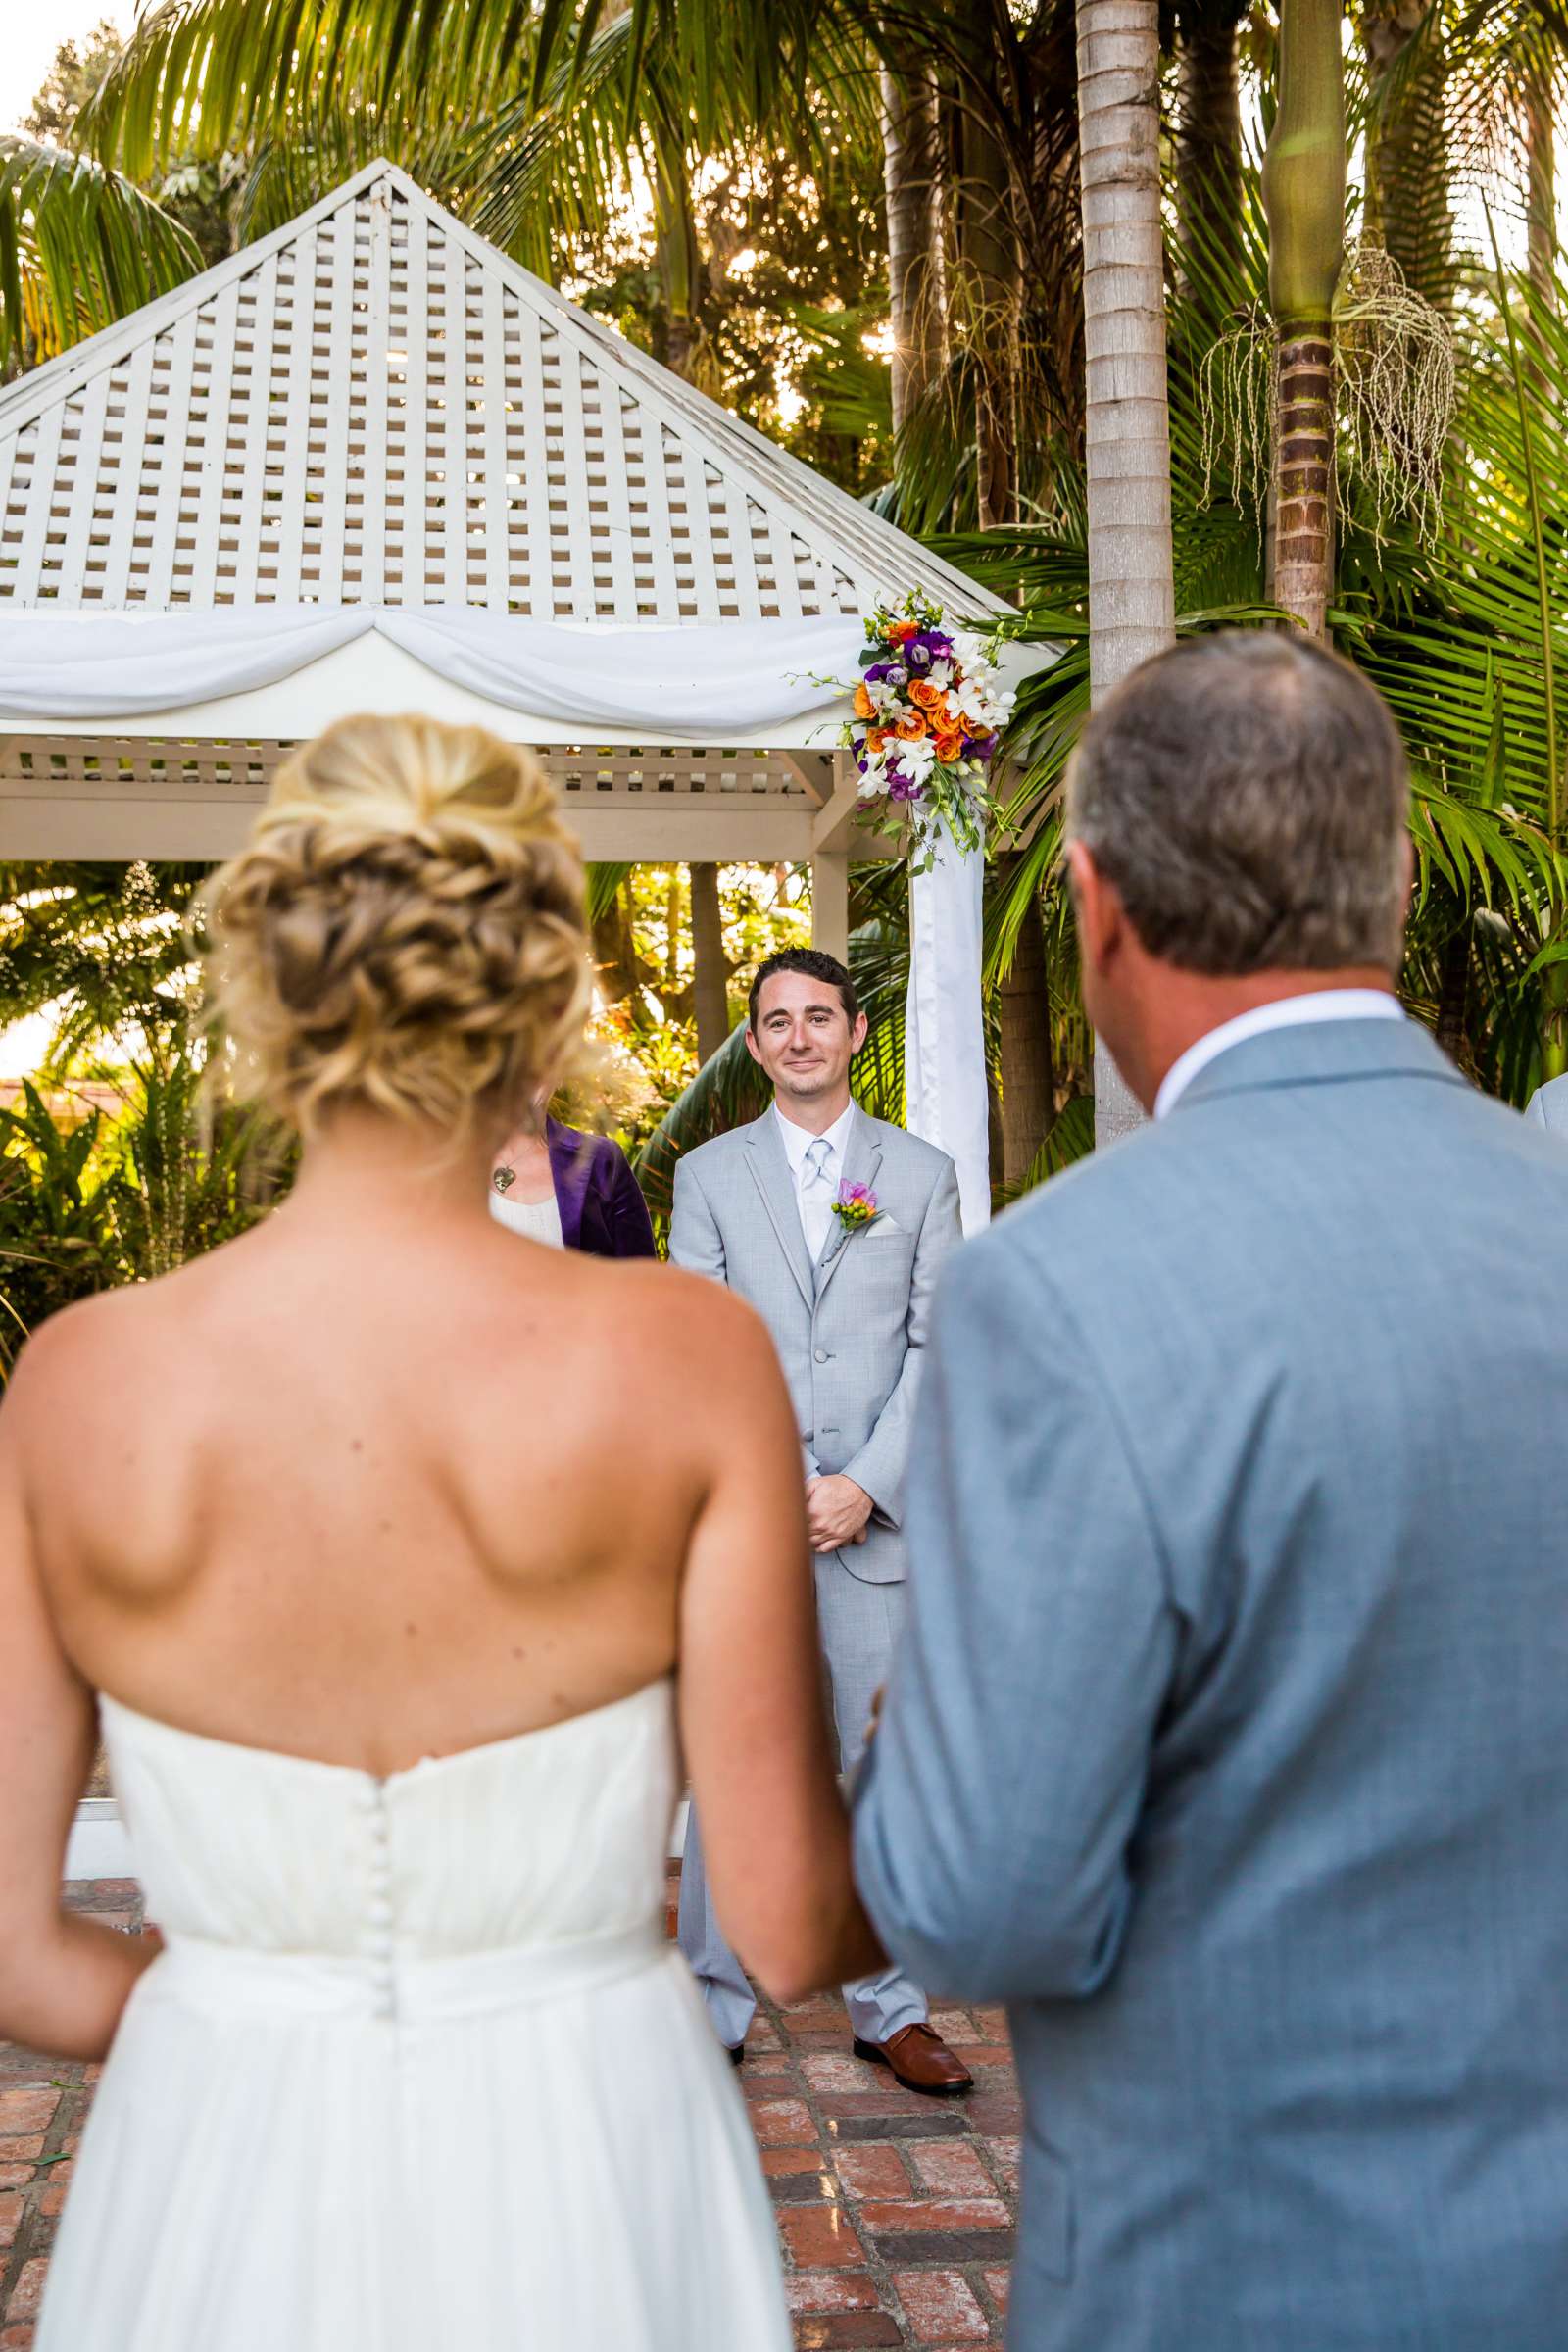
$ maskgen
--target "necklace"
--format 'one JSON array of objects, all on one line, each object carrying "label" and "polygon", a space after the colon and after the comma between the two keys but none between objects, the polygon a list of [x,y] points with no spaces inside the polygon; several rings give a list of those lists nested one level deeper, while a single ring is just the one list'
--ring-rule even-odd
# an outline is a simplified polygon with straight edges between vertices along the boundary
[{"label": "necklace", "polygon": [[497,1192],[504,1196],[516,1180],[516,1171],[511,1165],[503,1164],[494,1168],[492,1175],[492,1182]]}]

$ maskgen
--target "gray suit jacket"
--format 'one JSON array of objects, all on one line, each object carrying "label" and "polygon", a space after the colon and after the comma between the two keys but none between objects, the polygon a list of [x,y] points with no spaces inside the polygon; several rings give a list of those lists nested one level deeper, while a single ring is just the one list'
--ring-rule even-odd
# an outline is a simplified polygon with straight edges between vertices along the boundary
[{"label": "gray suit jacket", "polygon": [[1536,1091],[1526,1108],[1524,1116],[1534,1123],[1559,1135],[1568,1134],[1568,1075],[1548,1081]]},{"label": "gray suit jacket", "polygon": [[901,1582],[906,1570],[901,1534],[910,1423],[938,1268],[960,1237],[956,1179],[952,1161],[930,1145],[856,1110],[845,1151],[845,1177],[874,1190],[882,1212],[867,1228],[851,1234],[835,1220],[816,1267],[808,1259],[795,1187],[774,1113],[709,1142],[682,1159],[676,1168],[670,1249],[672,1262],[724,1282],[758,1308],[775,1340],[797,1412],[807,1475],[842,1472],[865,1490],[875,1505],[865,1544],[847,1546],[837,1555],[855,1575],[867,1582]]},{"label": "gray suit jacket", "polygon": [[855,1847],[866,1900],[893,1953],[935,1989],[1009,2002],[1027,2108],[1022,2239],[1009,2342],[1022,2352],[1558,2352],[1568,2336],[1568,1173],[1560,1148],[1462,1083],[1423,1030],[1376,1021],[1286,1029],[1234,1046],[1200,1073],[1170,1117],[1053,1183],[963,1251],[943,1289],[912,1452],[910,1625],[858,1800]]}]

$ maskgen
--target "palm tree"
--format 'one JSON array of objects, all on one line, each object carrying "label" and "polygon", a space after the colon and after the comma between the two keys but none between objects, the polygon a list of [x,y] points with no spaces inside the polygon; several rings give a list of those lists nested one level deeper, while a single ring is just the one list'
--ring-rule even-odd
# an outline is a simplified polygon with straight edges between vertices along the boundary
[{"label": "palm tree", "polygon": [[946,369],[946,264],[939,93],[932,59],[912,40],[901,40],[896,32],[889,39],[890,57],[879,69],[892,344],[891,383],[892,413],[896,432],[941,379]]},{"label": "palm tree", "polygon": [[[1246,0],[1183,0],[1176,17],[1178,100],[1174,141],[1178,224],[1183,252],[1199,246],[1217,263],[1219,278],[1232,277],[1240,266],[1243,229],[1243,148],[1239,63],[1240,30],[1248,13]],[[1201,273],[1205,281],[1217,274],[1212,266]]]},{"label": "palm tree", "polygon": [[[1157,0],[1077,0],[1086,369],[1087,524],[1091,691],[1101,698],[1140,662],[1173,643],[1175,618],[1159,151],[1159,52]],[[1102,1051],[1096,1065],[1096,1136],[1109,1141],[1136,1121],[1136,1105]]]},{"label": "palm tree", "polygon": [[1333,491],[1336,430],[1332,304],[1343,261],[1347,161],[1340,0],[1282,0],[1276,114],[1263,169],[1262,195],[1269,236],[1269,295],[1276,339],[1276,509],[1273,597],[1314,639],[1324,640],[1333,577]]}]

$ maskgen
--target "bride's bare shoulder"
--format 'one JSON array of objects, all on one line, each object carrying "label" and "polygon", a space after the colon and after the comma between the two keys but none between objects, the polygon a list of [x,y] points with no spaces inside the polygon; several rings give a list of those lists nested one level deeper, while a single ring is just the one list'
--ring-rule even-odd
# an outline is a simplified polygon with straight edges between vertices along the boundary
[{"label": "bride's bare shoulder", "polygon": [[137,1398],[166,1394],[178,1357],[192,1292],[202,1290],[202,1260],[153,1281],[121,1286],[84,1298],[58,1311],[27,1337],[5,1392],[5,1415],[15,1429],[40,1422],[64,1438],[109,1404],[126,1421]]},{"label": "bride's bare shoulder", "polygon": [[762,1320],[750,1305],[708,1276],[686,1272],[669,1265],[643,1261],[606,1269],[617,1300],[616,1328],[620,1344],[635,1343],[705,1386],[780,1377],[774,1346]]}]

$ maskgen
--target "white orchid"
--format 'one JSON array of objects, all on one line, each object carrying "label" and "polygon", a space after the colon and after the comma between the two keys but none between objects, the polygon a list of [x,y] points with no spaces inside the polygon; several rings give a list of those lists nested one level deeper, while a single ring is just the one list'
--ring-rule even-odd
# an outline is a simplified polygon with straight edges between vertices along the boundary
[{"label": "white orchid", "polygon": [[902,770],[911,782],[923,786],[928,779],[936,763],[936,746],[928,736],[910,741],[900,740],[895,751]]}]

